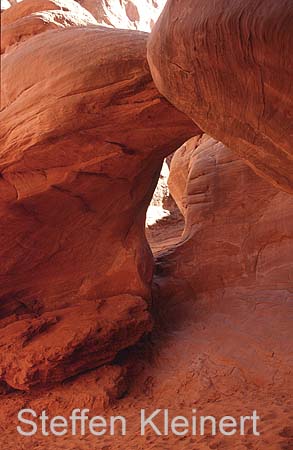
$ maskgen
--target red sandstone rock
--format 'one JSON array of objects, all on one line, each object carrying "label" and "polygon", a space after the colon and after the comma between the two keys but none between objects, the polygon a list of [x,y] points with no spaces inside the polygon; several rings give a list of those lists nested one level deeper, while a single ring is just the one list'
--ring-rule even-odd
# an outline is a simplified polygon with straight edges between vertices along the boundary
[{"label": "red sandstone rock", "polygon": [[146,331],[150,331],[150,321],[146,303],[141,298],[128,295],[123,295],[96,301],[86,301],[80,304],[46,313],[35,317],[25,316],[14,321],[3,329],[3,335],[0,339],[1,356],[0,357],[1,379],[13,388],[25,390],[35,385],[41,384],[46,385],[54,383],[89,369],[94,368],[112,360],[120,349],[135,343]]},{"label": "red sandstone rock", "polygon": [[[11,395],[1,395],[0,422],[1,433],[0,438],[0,443],[5,442],[5,448],[17,448],[17,443],[18,433],[11,432],[9,439],[3,438],[4,431],[3,427],[4,423],[10,424],[14,422],[20,409],[28,405],[36,411],[46,410],[47,414],[52,417],[60,414],[70,416],[73,409],[78,405],[79,408],[89,408],[89,406],[97,411],[101,411],[110,406],[127,392],[128,385],[128,369],[117,365],[106,365],[95,370],[92,370],[68,380],[64,383],[59,383],[55,385],[51,385],[49,389],[45,388],[39,388],[26,392],[15,392]],[[56,448],[56,443],[50,442],[50,438],[46,435],[45,444],[47,449],[51,449]],[[24,441],[30,446],[35,444],[32,438]],[[70,448],[68,441],[65,448]]]},{"label": "red sandstone rock", "polygon": [[175,152],[170,165],[170,173],[168,181],[168,184],[172,194],[172,196],[180,210],[183,215],[185,215],[187,204],[187,194],[186,190],[191,159],[191,154],[197,147],[202,142],[203,136],[199,135],[192,138],[186,142]]},{"label": "red sandstone rock", "polygon": [[[21,42],[37,34],[53,29],[63,28],[75,26],[88,26],[97,25],[97,22],[92,15],[75,2],[71,1],[66,4],[66,11],[61,9],[55,10],[41,10],[42,6],[44,7],[54,6],[61,8],[62,2],[60,1],[41,2],[38,11],[34,0],[20,2],[17,7],[9,9],[2,14],[1,47],[1,54]],[[68,7],[72,7],[69,11]],[[13,22],[18,16],[19,18]],[[31,10],[36,9],[36,11]]]},{"label": "red sandstone rock", "polygon": [[[186,186],[181,194],[186,196],[185,229],[181,242],[167,253],[160,256],[159,260],[157,281],[161,287],[159,294],[173,306],[168,309],[173,312],[166,319],[170,324],[185,316],[185,335],[194,343],[198,353],[205,355],[214,362],[214,369],[204,366],[206,371],[214,370],[218,371],[216,390],[225,391],[234,383],[239,390],[244,378],[247,385],[256,385],[262,388],[273,385],[275,389],[287,387],[290,393],[290,377],[293,361],[293,336],[292,332],[293,304],[292,258],[293,248],[293,196],[280,191],[258,176],[238,157],[221,143],[204,135],[202,143],[187,152],[184,146],[179,150],[182,159],[190,159]],[[171,166],[170,177],[177,168],[175,160]],[[233,376],[227,375],[233,366],[234,370]]]},{"label": "red sandstone rock", "polygon": [[293,171],[292,142],[293,128],[291,115],[293,96],[293,68],[292,64],[293,32],[293,4],[291,0],[272,1],[268,0],[229,0],[225,1],[199,0],[169,0],[152,34],[149,45],[149,60],[153,77],[161,93],[178,108],[188,114],[203,130],[235,151],[256,171],[281,189],[293,193]]},{"label": "red sandstone rock", "polygon": [[78,2],[74,0],[23,0],[15,3],[12,8],[8,8],[2,12],[1,17],[1,25],[4,26],[10,25],[17,22],[20,19],[31,16],[41,11],[57,11],[65,13],[69,12],[73,14],[81,19],[85,16],[93,18],[90,13],[80,6]]},{"label": "red sandstone rock", "polygon": [[[132,344],[151,327],[145,303],[149,299],[152,274],[152,256],[144,236],[145,213],[154,190],[164,156],[197,130],[194,125],[160,96],[153,84],[146,60],[146,34],[95,27],[51,30],[28,39],[6,53],[2,61],[1,135],[0,172],[0,249],[1,275],[0,294],[2,339],[1,378],[10,386],[25,389],[35,384],[61,380],[86,369],[110,361],[119,350]],[[102,320],[93,306],[110,297],[115,316],[109,308],[109,316]],[[84,307],[84,320],[78,322]],[[85,354],[89,351],[92,356],[90,362]],[[56,350],[56,338],[60,344]]]},{"label": "red sandstone rock", "polygon": [[115,28],[130,29],[145,31],[149,32],[152,28],[165,4],[166,0],[123,0],[123,2],[119,0],[23,0],[16,1],[8,0],[1,1],[1,10],[6,11],[13,5],[13,18],[10,23],[16,20],[16,18],[23,17],[35,12],[51,10],[61,10],[65,13],[69,12],[74,13],[80,20],[83,14],[82,8],[78,8],[77,2],[97,19],[98,24]]},{"label": "red sandstone rock", "polygon": [[[20,43],[17,48],[9,48],[4,58],[5,76],[2,117],[4,125],[0,153],[1,174],[0,187],[0,388],[5,390],[5,384],[20,389],[36,388],[29,392],[1,395],[0,428],[0,446],[6,449],[33,448],[55,450],[57,445],[67,449],[90,449],[98,444],[95,436],[57,438],[37,436],[25,439],[15,432],[17,413],[24,406],[68,416],[74,407],[91,408],[93,414],[120,412],[128,418],[128,436],[102,436],[102,447],[114,449],[133,446],[154,449],[160,446],[157,435],[139,436],[139,408],[165,406],[171,413],[188,415],[195,406],[203,413],[217,416],[246,414],[255,409],[262,415],[262,436],[209,437],[167,436],[163,445],[180,450],[218,448],[289,448],[291,444],[292,378],[292,198],[258,178],[232,151],[207,136],[189,141],[175,156],[171,166],[171,190],[176,188],[176,198],[185,214],[186,226],[182,242],[176,245],[166,221],[158,225],[157,242],[163,251],[158,255],[153,308],[157,326],[151,341],[139,346],[134,355],[134,360],[141,358],[144,372],[132,378],[129,394],[110,410],[111,402],[126,392],[124,364],[103,367],[72,379],[68,377],[112,360],[119,350],[136,342],[152,325],[146,306],[150,295],[152,261],[143,232],[145,211],[157,179],[162,159],[193,132],[188,122],[162,99],[151,82],[144,55],[145,34],[82,28],[50,31]],[[48,391],[36,385],[58,382]]]}]

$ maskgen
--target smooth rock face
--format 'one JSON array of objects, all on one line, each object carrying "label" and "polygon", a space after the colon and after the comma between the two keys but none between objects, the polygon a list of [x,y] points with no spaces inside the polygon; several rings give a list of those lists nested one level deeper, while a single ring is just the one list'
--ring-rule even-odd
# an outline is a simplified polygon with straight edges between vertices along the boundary
[{"label": "smooth rock face", "polygon": [[292,82],[293,74],[292,56],[293,40],[293,4],[291,0],[272,1],[268,0],[217,0],[169,0],[152,33],[149,45],[149,60],[154,80],[161,93],[178,108],[190,116],[203,130],[235,151],[258,173],[282,190],[293,193],[293,125],[292,118],[293,86]]},{"label": "smooth rock face", "polygon": [[153,262],[144,234],[145,213],[157,181],[164,156],[197,131],[194,125],[160,96],[152,81],[146,59],[146,34],[93,26],[52,30],[33,37],[8,50],[2,60],[2,78],[0,154],[0,250],[1,272],[0,295],[2,336],[1,340],[0,379],[8,385],[20,389],[63,379],[111,360],[119,350],[135,343],[152,325],[147,311]]},{"label": "smooth rock face", "polygon": [[203,139],[207,139],[207,135],[204,135],[204,138],[200,135],[193,137],[182,145],[174,154],[170,166],[170,172],[168,180],[168,185],[172,193],[172,196],[181,212],[184,216],[186,212],[187,204],[187,194],[186,190],[191,160],[191,153],[199,146]]},{"label": "smooth rock face", "polygon": [[[245,377],[246,382],[265,387],[271,384],[275,388],[287,386],[290,392],[290,374],[293,362],[293,338],[292,331],[293,309],[293,232],[293,199],[291,195],[278,190],[256,174],[230,150],[214,139],[204,136],[199,146],[197,141],[189,151],[189,167],[186,185],[181,194],[186,199],[185,228],[181,243],[159,258],[157,278],[161,288],[161,293],[173,306],[174,319],[184,315],[184,311],[194,328],[193,332],[198,352],[209,355],[209,359],[219,366],[218,371],[230,371],[232,366],[237,369],[230,380],[241,386]],[[184,145],[179,151],[184,159],[188,159]],[[174,163],[169,174],[174,177],[177,167]],[[227,381],[221,379],[220,384],[228,390]],[[172,316],[167,319],[172,323]]]}]

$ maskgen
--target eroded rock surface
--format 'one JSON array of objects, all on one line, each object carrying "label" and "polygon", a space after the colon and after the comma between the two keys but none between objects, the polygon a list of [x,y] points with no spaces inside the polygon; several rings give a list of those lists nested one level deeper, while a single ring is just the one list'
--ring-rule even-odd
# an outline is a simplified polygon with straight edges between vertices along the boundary
[{"label": "eroded rock surface", "polygon": [[[229,374],[229,382],[242,387],[244,378],[247,385],[254,385],[263,388],[287,388],[290,393],[290,376],[293,364],[293,337],[292,333],[293,305],[292,257],[293,249],[293,196],[279,190],[257,175],[238,157],[221,143],[205,135],[186,150],[186,146],[181,148],[177,160],[189,158],[187,181],[180,194],[186,201],[185,228],[181,242],[159,257],[157,278],[160,288],[159,293],[172,305],[168,323],[172,323],[180,317],[189,324],[197,350],[215,364],[217,375],[215,389],[229,390],[228,382],[221,376],[233,368],[233,375]],[[178,168],[174,158],[170,176]]]},{"label": "eroded rock surface", "polygon": [[[64,24],[65,20],[59,18],[61,14],[65,13],[67,23],[72,20],[71,16],[74,10],[76,14],[74,20],[82,20],[82,16],[88,16],[92,15],[100,25],[114,28],[138,30],[147,32],[151,31],[167,0],[76,0],[12,0],[3,0],[1,3],[1,12],[6,16],[7,10],[13,7],[15,17],[21,13],[27,16],[32,13],[43,11],[51,10],[50,15],[55,15],[54,10],[60,11],[55,22]],[[32,17],[29,24],[22,22],[27,27],[40,27],[41,18],[37,17]],[[78,3],[85,9],[78,8]],[[14,26],[16,27],[20,26],[20,22]],[[66,14],[70,11],[71,14]]]},{"label": "eroded rock surface", "polygon": [[[37,435],[28,439],[16,433],[18,411],[25,407],[48,411],[49,415],[70,414],[73,408],[91,408],[92,415],[121,413],[128,418],[127,436],[103,436],[101,442],[104,448],[172,448],[182,450],[216,448],[255,448],[290,449],[292,444],[292,304],[292,198],[257,176],[235,153],[207,135],[194,138],[184,145],[172,160],[169,186],[185,218],[185,232],[181,239],[181,221],[171,217],[147,230],[157,261],[152,303],[155,325],[151,338],[130,349],[152,325],[148,308],[153,262],[145,237],[144,224],[146,210],[156,184],[164,156],[178,148],[187,138],[201,132],[162,99],[152,82],[145,56],[146,34],[106,29],[94,25],[92,17],[83,23],[67,18],[74,10],[56,1],[36,2],[43,7],[16,17],[8,25],[24,19],[24,29],[32,14],[44,18],[48,9],[49,25],[28,26],[29,33],[21,35],[21,27],[11,28],[3,59],[1,112],[0,189],[0,387],[1,396],[0,441],[4,449],[31,448],[56,450],[56,445],[69,450],[94,448],[98,443],[95,435],[58,437]],[[138,411],[143,408],[153,411],[155,406],[169,408],[170,415],[187,415],[195,406],[201,414],[217,416],[249,414],[256,409],[261,416],[261,436],[255,437],[249,432],[244,436],[167,436],[162,441],[153,433],[141,437]],[[236,149],[247,160],[255,162],[247,152],[251,136],[242,135],[240,108],[235,121],[235,132],[245,145]],[[215,109],[220,128],[226,122],[225,136],[232,136],[229,120]],[[210,89],[215,89],[209,78],[214,67],[212,50],[209,60],[210,68],[204,75]],[[214,112],[201,102],[204,127]],[[188,73],[184,73],[175,88],[181,96]],[[136,10],[128,11],[134,22],[124,26],[140,27]],[[182,101],[187,104],[194,98],[194,85]],[[202,2],[194,1],[186,12],[191,21],[193,6]],[[164,49],[166,56],[176,42],[169,42]],[[274,167],[273,179],[280,186]],[[209,3],[205,3],[202,14],[208,11]],[[229,111],[224,101],[221,112]],[[29,392],[12,392],[11,387]],[[173,27],[181,26],[180,17]],[[265,163],[276,164],[273,158]]]},{"label": "eroded rock surface", "polygon": [[3,334],[0,339],[1,355],[1,378],[12,387],[24,390],[35,385],[50,385],[80,373],[86,369],[90,370],[114,359],[118,351],[132,343],[136,342],[146,331],[150,330],[150,319],[145,302],[141,298],[128,295],[123,295],[96,301],[90,301],[77,305],[43,313],[34,317],[26,315],[15,320],[9,325],[3,328]]},{"label": "eroded rock surface", "polygon": [[293,4],[291,0],[270,1],[266,0],[230,0],[226,1],[196,0],[169,0],[153,31],[149,46],[149,59],[154,79],[160,91],[177,107],[189,115],[203,130],[235,151],[256,171],[282,190],[293,193],[293,140],[292,110],[293,92],[293,68],[291,55],[293,44]]},{"label": "eroded rock surface", "polygon": [[193,124],[161,97],[153,84],[146,60],[146,34],[93,26],[51,30],[30,38],[7,51],[2,60],[2,69],[0,181],[0,239],[1,281],[0,285],[1,333],[0,379],[12,387],[26,389],[33,385],[57,381],[111,360],[119,350],[135,343],[152,325],[147,311],[153,262],[144,234],[145,213],[157,181],[164,156],[196,131]]},{"label": "eroded rock surface", "polygon": [[25,0],[4,11],[1,15],[1,54],[19,43],[24,41],[37,34],[53,29],[63,28],[75,26],[84,26],[97,25],[95,18],[85,9],[81,7],[78,3],[73,0]]},{"label": "eroded rock surface", "polygon": [[184,216],[186,211],[187,205],[187,193],[186,191],[190,167],[192,163],[191,153],[199,146],[203,139],[205,139],[207,135],[203,138],[201,134],[197,136],[192,138],[186,142],[175,152],[171,161],[170,166],[171,170],[169,175],[168,182],[169,187],[172,192],[172,196],[180,210]]}]

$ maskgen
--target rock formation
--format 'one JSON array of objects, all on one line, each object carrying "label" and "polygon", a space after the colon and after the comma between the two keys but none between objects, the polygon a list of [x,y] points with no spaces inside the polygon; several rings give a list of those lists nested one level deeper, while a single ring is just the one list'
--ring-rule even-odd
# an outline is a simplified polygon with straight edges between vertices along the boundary
[{"label": "rock formation", "polygon": [[[209,358],[222,365],[222,369],[237,368],[248,383],[264,386],[273,384],[275,388],[289,382],[293,361],[293,337],[292,333],[293,305],[292,257],[293,249],[293,196],[278,190],[253,172],[243,161],[221,143],[205,135],[200,139],[190,141],[187,146],[182,146],[177,156],[172,161],[170,175],[175,180],[177,171],[181,171],[183,159],[188,169],[186,184],[182,187],[181,196],[186,201],[185,218],[186,223],[182,241],[159,258],[158,275],[157,280],[162,287],[160,293],[167,300],[175,303],[173,321],[184,308],[188,309],[188,319],[194,322],[198,351],[203,353],[208,350]],[[240,383],[236,372],[234,381]]]},{"label": "rock formation", "polygon": [[[41,27],[40,23],[47,22],[48,16],[56,16],[57,26],[61,21],[64,26],[64,19],[59,16],[65,13],[68,26],[72,20],[71,16],[74,11],[75,15],[73,21],[83,21],[82,16],[87,15],[88,17],[92,14],[95,18],[98,24],[109,27],[124,29],[131,29],[149,32],[153,27],[159,15],[165,4],[166,0],[75,0],[3,0],[1,3],[1,11],[6,11],[13,5],[13,10],[12,14],[19,14],[20,11],[25,12],[27,17],[30,13],[45,11],[51,11],[50,14],[42,14],[40,18],[38,13],[28,20],[33,28]],[[75,3],[79,3],[83,8],[83,13],[81,8]],[[48,22],[54,27],[52,19]],[[13,26],[20,27],[20,23]],[[55,13],[59,11],[58,15]]]},{"label": "rock formation", "polygon": [[43,0],[39,1],[31,0],[27,0],[17,4],[12,8],[5,10],[1,15],[1,54],[19,43],[24,41],[37,34],[53,29],[63,28],[75,26],[82,26],[97,25],[97,22],[92,15],[73,0]]},{"label": "rock formation", "polygon": [[192,138],[186,142],[175,152],[170,165],[172,169],[169,175],[168,181],[168,185],[172,193],[172,196],[180,210],[183,215],[185,215],[187,204],[186,190],[191,160],[192,162],[191,154],[197,147],[202,141],[203,137],[200,135]]},{"label": "rock formation", "polygon": [[[292,450],[293,285],[292,276],[293,232],[292,163],[292,130],[289,118],[292,99],[291,34],[292,6],[289,0],[274,2],[270,0],[170,0],[150,42],[149,55],[152,72],[162,94],[156,88],[146,58],[147,34],[136,29],[150,29],[164,1],[138,0],[6,0],[6,6],[14,5],[2,12],[0,172],[0,447],[6,450],[44,450],[121,449],[249,449]],[[254,436],[250,427],[245,435],[158,436],[153,432],[140,435],[140,409],[168,408],[169,414],[189,417],[194,407],[201,414],[217,417],[251,415],[255,409],[261,417],[260,436]],[[74,408],[90,408],[89,416],[120,414],[127,418],[127,436],[110,436],[77,435],[25,437],[16,432],[17,414],[23,407],[67,417]],[[170,208],[169,216],[145,230],[146,212],[157,183],[164,158],[177,150],[170,164],[169,188],[181,211]],[[162,198],[168,186],[160,184],[152,203],[163,207]],[[163,95],[192,118],[193,122],[164,99]]]},{"label": "rock formation", "polygon": [[152,82],[146,59],[146,34],[93,26],[51,30],[15,44],[5,54],[2,61],[2,70],[0,182],[1,201],[0,244],[1,276],[0,294],[2,334],[1,338],[0,379],[14,388],[25,389],[36,384],[60,380],[91,367],[110,361],[119,350],[135,343],[150,327],[151,321],[147,310],[152,274],[152,256],[144,236],[145,213],[155,187],[163,157],[197,130],[193,124],[161,97]]},{"label": "rock formation", "polygon": [[[196,446],[197,450],[238,448],[243,449],[269,448],[276,450],[283,450],[292,448],[292,435],[291,413],[293,405],[292,373],[293,361],[293,285],[292,274],[293,232],[293,196],[279,190],[257,175],[231,150],[208,136],[204,135],[190,140],[175,153],[170,166],[169,187],[171,193],[183,207],[185,229],[182,237],[176,223],[165,221],[152,228],[151,243],[156,259],[154,283],[154,304],[155,328],[152,334],[154,343],[154,361],[146,376],[150,404],[164,404],[172,411],[183,415],[195,407],[202,412],[216,416],[226,414],[236,415],[241,411],[257,410],[261,417],[260,436],[230,436],[225,438],[218,433],[214,436],[174,438],[168,436],[164,444],[171,448],[186,450]],[[149,436],[147,446],[156,450],[159,441]],[[179,233],[174,236],[174,227]],[[145,405],[147,399],[140,401]]]},{"label": "rock formation", "polygon": [[235,151],[256,171],[282,190],[293,193],[293,171],[292,142],[293,128],[291,115],[293,94],[293,68],[291,55],[293,44],[293,4],[291,0],[272,1],[268,0],[221,0],[217,1],[195,0],[169,0],[152,33],[149,46],[149,59],[153,77],[161,93],[178,108],[190,116],[203,130]]}]

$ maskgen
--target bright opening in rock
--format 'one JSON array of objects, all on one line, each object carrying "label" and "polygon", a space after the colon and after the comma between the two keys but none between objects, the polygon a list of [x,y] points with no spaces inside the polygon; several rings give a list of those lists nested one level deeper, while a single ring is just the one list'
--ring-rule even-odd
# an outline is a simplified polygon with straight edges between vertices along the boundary
[{"label": "bright opening in rock", "polygon": [[174,153],[166,158],[164,160],[156,188],[146,214],[146,236],[153,252],[155,254],[175,244],[181,237],[184,227],[184,218],[177,205],[170,191],[169,186],[170,169],[173,156],[176,153]]}]

